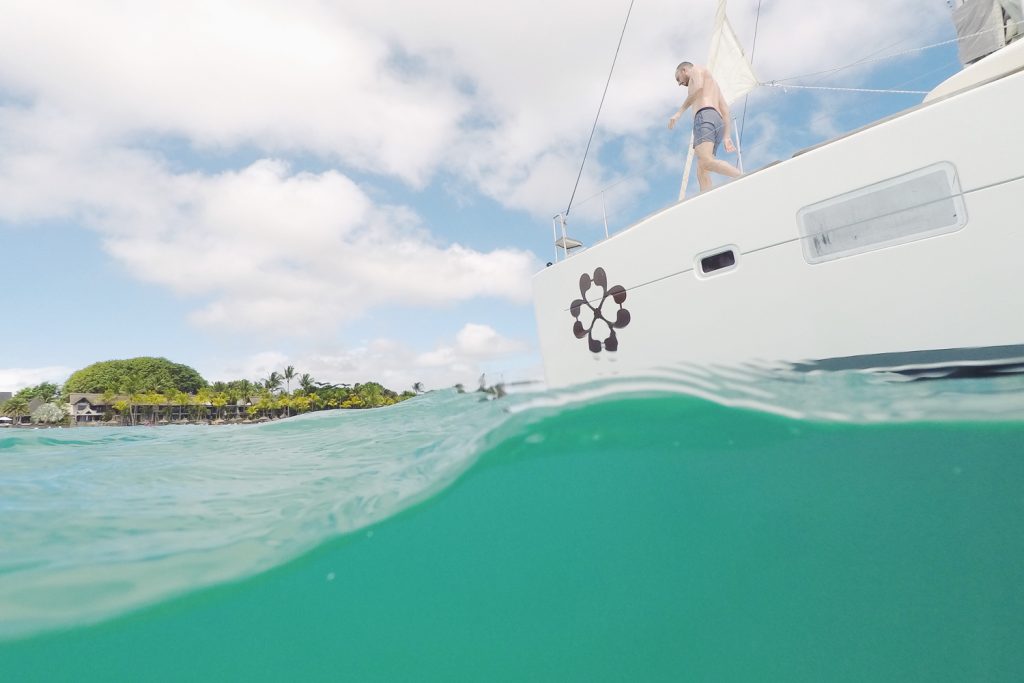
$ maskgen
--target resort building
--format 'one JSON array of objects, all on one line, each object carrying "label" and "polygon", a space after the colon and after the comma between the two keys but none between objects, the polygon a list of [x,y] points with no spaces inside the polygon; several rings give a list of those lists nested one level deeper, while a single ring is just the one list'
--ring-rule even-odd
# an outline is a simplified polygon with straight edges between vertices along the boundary
[{"label": "resort building", "polygon": [[143,423],[154,424],[182,423],[192,421],[210,421],[218,419],[233,420],[245,418],[247,408],[253,404],[252,399],[242,399],[219,408],[210,402],[182,404],[159,403],[147,402],[145,395],[137,397],[131,402],[128,396],[93,393],[71,393],[69,399],[69,414],[72,425],[118,421],[119,411],[114,408],[116,403],[131,403],[136,412],[136,419]]},{"label": "resort building", "polygon": [[[114,412],[100,394],[73,393],[70,397],[69,404],[69,413],[74,424],[106,421],[108,413]],[[114,402],[112,398],[110,403]]]}]

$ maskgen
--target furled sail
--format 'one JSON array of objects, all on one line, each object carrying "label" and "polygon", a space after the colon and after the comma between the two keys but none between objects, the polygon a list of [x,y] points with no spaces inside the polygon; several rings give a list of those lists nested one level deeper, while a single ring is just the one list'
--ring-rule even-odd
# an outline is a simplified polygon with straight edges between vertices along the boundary
[{"label": "furled sail", "polygon": [[733,29],[730,24],[726,15],[726,0],[719,0],[714,29],[712,36],[707,64],[719,85],[725,99],[730,105],[758,85],[758,81]]},{"label": "furled sail", "polygon": [[[727,0],[719,0],[711,40],[707,66],[717,82],[727,103],[731,104],[756,87],[759,83],[732,27],[727,18],[726,9]],[[684,199],[693,161],[692,134],[679,199]]]}]

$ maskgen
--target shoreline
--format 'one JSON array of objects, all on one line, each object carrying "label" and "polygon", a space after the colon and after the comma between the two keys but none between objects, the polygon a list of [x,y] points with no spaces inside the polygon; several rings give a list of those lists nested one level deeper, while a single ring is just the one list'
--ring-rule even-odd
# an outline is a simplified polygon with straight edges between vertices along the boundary
[{"label": "shoreline", "polygon": [[145,427],[151,428],[158,427],[187,426],[225,426],[261,424],[288,419],[288,417],[274,418],[262,417],[256,419],[232,420],[216,420],[182,421],[150,423],[141,423],[133,425],[104,421],[84,422],[70,425],[64,424],[42,424],[0,425],[0,431],[7,430],[68,429],[113,427],[120,428]]}]

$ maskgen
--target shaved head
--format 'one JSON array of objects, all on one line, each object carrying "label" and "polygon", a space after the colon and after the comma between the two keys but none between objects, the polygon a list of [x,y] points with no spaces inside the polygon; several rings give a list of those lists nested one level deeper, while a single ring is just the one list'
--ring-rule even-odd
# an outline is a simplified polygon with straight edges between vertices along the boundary
[{"label": "shaved head", "polygon": [[688,85],[689,81],[689,71],[693,69],[694,65],[688,61],[683,61],[677,67],[675,73],[676,82],[680,85]]}]

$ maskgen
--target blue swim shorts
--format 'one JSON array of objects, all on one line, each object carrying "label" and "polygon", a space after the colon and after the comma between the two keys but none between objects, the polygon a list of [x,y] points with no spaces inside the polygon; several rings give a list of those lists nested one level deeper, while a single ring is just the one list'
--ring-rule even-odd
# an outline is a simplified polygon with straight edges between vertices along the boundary
[{"label": "blue swim shorts", "polygon": [[713,142],[713,154],[717,155],[719,146],[723,140],[724,126],[722,117],[716,109],[709,107],[698,110],[695,115],[693,129],[694,138],[693,143],[694,148],[705,142]]}]

